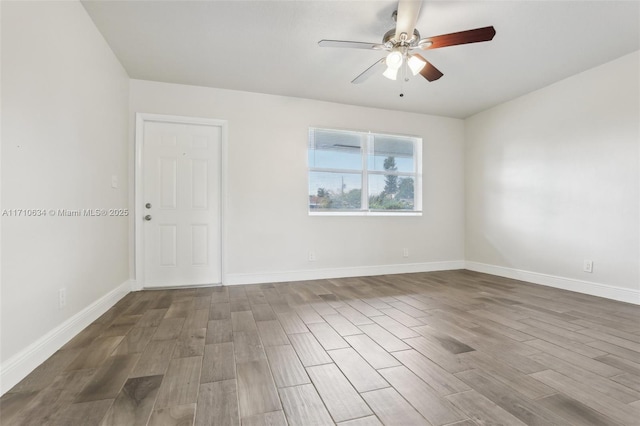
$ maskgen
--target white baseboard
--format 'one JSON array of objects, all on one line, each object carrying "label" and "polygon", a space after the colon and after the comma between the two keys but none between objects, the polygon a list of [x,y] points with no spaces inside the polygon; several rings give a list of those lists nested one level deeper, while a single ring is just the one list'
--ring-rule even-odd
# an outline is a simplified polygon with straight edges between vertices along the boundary
[{"label": "white baseboard", "polygon": [[640,304],[640,289],[632,289],[619,287],[606,284],[592,282],[534,272],[487,264],[477,262],[467,261],[465,263],[468,270],[490,274],[547,286],[591,295],[634,304]]},{"label": "white baseboard", "polygon": [[254,273],[226,274],[224,282],[224,285],[256,284],[265,283],[297,281],[351,277],[408,273],[425,272],[447,270],[464,269],[465,265],[464,261],[460,260],[458,261],[450,261],[385,265],[353,267],[345,268],[335,268],[274,272]]},{"label": "white baseboard", "polygon": [[131,290],[132,281],[125,282],[64,322],[0,365],[0,396],[8,391],[65,344],[113,306]]}]

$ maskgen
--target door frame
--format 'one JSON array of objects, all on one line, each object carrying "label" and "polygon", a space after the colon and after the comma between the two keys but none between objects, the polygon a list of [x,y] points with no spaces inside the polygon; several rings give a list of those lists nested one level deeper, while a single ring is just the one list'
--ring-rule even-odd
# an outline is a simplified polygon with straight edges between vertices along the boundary
[{"label": "door frame", "polygon": [[[228,124],[227,120],[146,113],[136,113],[135,130],[134,177],[134,231],[135,235],[134,244],[134,284],[132,290],[138,290],[157,287],[146,287],[144,261],[143,227],[144,205],[143,161],[144,151],[144,123],[153,122],[203,125],[221,128],[220,162],[221,166],[219,171],[220,193],[219,206],[220,216],[218,224],[221,238],[220,243],[220,268],[221,284],[225,283],[225,257],[226,235],[224,223],[225,217],[227,190],[227,162]],[[162,287],[163,289],[178,288],[189,288],[185,287]]]}]

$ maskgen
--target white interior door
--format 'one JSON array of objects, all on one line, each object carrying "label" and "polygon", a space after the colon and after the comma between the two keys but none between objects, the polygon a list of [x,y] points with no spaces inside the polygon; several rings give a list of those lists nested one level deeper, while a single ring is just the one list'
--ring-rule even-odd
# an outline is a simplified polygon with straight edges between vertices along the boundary
[{"label": "white interior door", "polygon": [[144,287],[172,287],[216,284],[221,283],[221,155],[222,130],[221,126],[149,121],[144,121],[142,190],[143,216],[142,228],[144,253]]}]

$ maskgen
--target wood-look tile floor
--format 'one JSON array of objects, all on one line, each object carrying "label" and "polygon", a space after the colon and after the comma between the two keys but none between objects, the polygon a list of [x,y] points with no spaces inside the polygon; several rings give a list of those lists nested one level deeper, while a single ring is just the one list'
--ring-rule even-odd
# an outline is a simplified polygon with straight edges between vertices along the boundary
[{"label": "wood-look tile floor", "polygon": [[468,271],[439,272],[285,283],[131,293],[61,349],[0,399],[1,425],[320,425],[331,424],[354,425],[638,425],[640,417],[640,307]]}]

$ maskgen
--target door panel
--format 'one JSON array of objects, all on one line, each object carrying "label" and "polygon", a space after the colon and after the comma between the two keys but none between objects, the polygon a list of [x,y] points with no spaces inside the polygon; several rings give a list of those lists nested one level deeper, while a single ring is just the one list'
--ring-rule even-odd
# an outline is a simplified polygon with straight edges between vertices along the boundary
[{"label": "door panel", "polygon": [[163,209],[177,209],[177,160],[174,158],[159,158],[159,171],[160,193],[160,207]]},{"label": "door panel", "polygon": [[177,239],[176,241],[177,227],[174,225],[159,225],[158,228],[160,240],[159,244],[160,258],[159,266],[172,267],[177,266]]},{"label": "door panel", "polygon": [[191,207],[195,209],[206,209],[208,205],[208,199],[209,189],[207,184],[208,182],[208,167],[209,163],[206,161],[197,159],[199,160],[192,160],[191,170],[192,168],[191,181]]},{"label": "door panel", "polygon": [[191,257],[193,266],[202,266],[206,265],[209,255],[208,241],[207,237],[209,233],[209,228],[207,224],[191,225],[192,256]]},{"label": "door panel", "polygon": [[151,217],[143,222],[144,267],[145,287],[169,286],[174,287],[183,286],[216,284],[221,282],[221,231],[220,227],[221,161],[221,127],[213,126],[144,121],[143,160],[143,204],[150,203],[151,207],[145,209],[143,214]]}]

